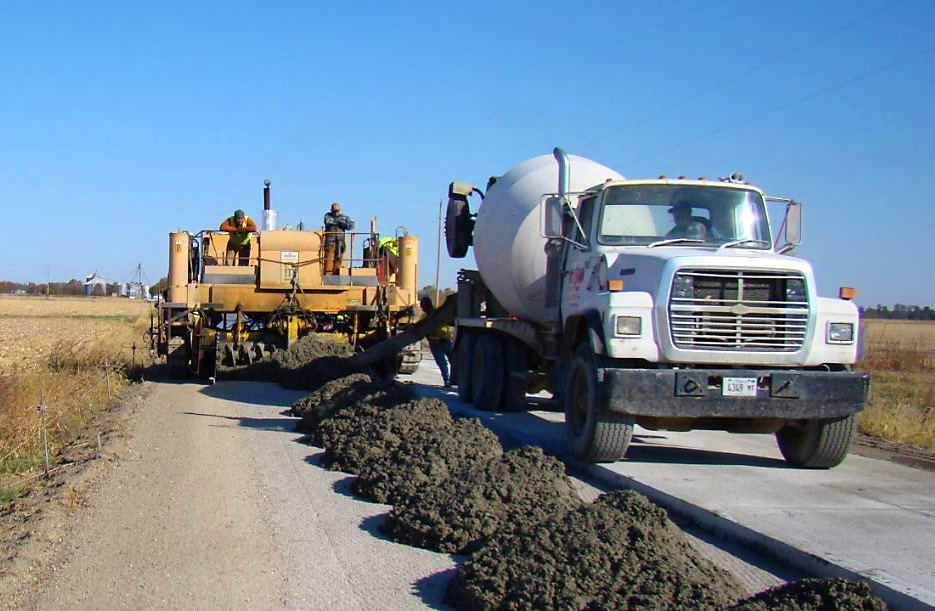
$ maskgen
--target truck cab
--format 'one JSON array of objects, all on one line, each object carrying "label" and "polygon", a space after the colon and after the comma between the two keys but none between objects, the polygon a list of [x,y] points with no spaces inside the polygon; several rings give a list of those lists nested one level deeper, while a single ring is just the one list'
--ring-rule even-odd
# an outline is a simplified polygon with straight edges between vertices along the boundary
[{"label": "truck cab", "polygon": [[[831,467],[843,460],[856,433],[855,413],[863,407],[869,384],[868,376],[850,371],[858,355],[858,310],[850,300],[819,298],[811,265],[789,254],[798,243],[801,204],[785,198],[768,198],[761,190],[734,177],[717,181],[677,179],[611,181],[579,194],[554,194],[543,198],[546,214],[561,214],[560,232],[545,237],[564,242],[560,287],[565,359],[569,367],[565,417],[590,439],[580,438],[581,455],[602,451],[588,447],[594,436],[587,432],[599,412],[606,412],[613,427],[627,432],[633,421],[647,428],[685,430],[701,428],[776,433],[786,460],[802,466]],[[779,240],[774,241],[766,201],[786,202]],[[585,396],[591,374],[602,382],[594,398]],[[591,400],[604,403],[591,409]]]}]

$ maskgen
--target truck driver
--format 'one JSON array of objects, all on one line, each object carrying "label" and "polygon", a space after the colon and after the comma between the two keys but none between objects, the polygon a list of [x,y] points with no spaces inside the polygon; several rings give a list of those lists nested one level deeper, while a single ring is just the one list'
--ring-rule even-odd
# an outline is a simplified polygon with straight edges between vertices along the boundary
[{"label": "truck driver", "polygon": [[667,211],[673,215],[673,220],[675,225],[665,236],[666,239],[677,239],[681,238],[692,239],[705,240],[707,235],[707,227],[701,222],[692,217],[692,207],[690,203],[682,201],[677,203]]}]

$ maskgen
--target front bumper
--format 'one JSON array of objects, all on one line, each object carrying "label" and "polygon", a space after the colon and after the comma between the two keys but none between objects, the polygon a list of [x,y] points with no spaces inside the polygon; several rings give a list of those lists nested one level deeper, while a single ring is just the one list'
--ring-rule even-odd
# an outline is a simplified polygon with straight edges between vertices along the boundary
[{"label": "front bumper", "polygon": [[[603,406],[609,411],[637,416],[705,418],[796,419],[820,419],[844,417],[862,410],[869,395],[870,375],[864,373],[781,370],[627,369],[600,368],[597,376],[601,382]],[[757,377],[757,397],[722,396],[723,377]]]}]

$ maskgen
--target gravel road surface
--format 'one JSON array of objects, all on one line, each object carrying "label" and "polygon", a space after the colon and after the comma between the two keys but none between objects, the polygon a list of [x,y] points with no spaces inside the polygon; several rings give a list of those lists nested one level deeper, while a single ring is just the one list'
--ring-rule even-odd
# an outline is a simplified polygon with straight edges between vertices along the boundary
[{"label": "gravel road surface", "polygon": [[390,507],[364,502],[351,497],[348,476],[318,468],[319,450],[296,442],[293,419],[280,414],[304,393],[284,390],[276,385],[251,382],[226,382],[213,385],[154,383],[151,398],[136,416],[128,452],[89,496],[71,536],[65,538],[58,562],[42,579],[33,605],[42,608],[407,608],[439,605],[453,561],[447,556],[394,543],[381,536],[376,526]]}]

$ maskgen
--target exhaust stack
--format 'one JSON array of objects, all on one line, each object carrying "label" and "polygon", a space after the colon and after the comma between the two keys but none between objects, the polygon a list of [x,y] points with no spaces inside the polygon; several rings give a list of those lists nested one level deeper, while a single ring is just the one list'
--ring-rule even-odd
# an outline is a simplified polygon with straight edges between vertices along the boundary
[{"label": "exhaust stack", "polygon": [[263,217],[262,230],[277,230],[278,216],[277,211],[271,209],[270,198],[270,187],[271,181],[265,178],[264,183],[263,196],[264,202]]}]

